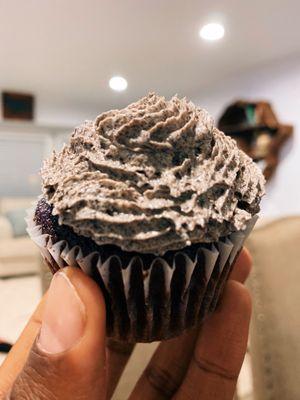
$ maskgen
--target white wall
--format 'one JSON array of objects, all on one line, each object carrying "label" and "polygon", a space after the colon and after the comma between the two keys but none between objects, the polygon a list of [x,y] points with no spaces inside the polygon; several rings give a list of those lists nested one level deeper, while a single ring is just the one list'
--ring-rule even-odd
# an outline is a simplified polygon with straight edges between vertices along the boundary
[{"label": "white wall", "polygon": [[35,116],[33,124],[20,121],[18,122],[3,121],[0,114],[0,196],[34,196],[40,193],[40,182],[38,173],[42,164],[42,160],[49,155],[53,148],[60,150],[63,143],[68,139],[69,135],[77,125],[88,119],[92,119],[100,113],[98,105],[81,104],[74,100],[73,102],[67,101],[62,98],[57,99],[48,97],[46,94],[37,94],[35,104]]},{"label": "white wall", "polygon": [[[201,90],[201,95],[193,98],[194,102],[200,106],[206,108],[215,118],[219,116],[225,105],[238,98],[253,99],[265,99],[272,102],[280,121],[293,124],[295,128],[293,142],[286,145],[282,152],[282,160],[276,175],[267,187],[267,194],[263,201],[263,215],[272,217],[300,213],[300,87],[300,55],[285,60],[276,62],[229,78],[225,81],[216,83],[213,88]],[[37,96],[36,107],[36,120],[37,124],[61,125],[73,127],[86,119],[92,119],[103,110],[96,104],[78,104],[74,99],[74,105],[61,99],[51,99],[41,96]],[[55,136],[53,144],[56,149],[60,148],[67,135],[61,134]]]},{"label": "white wall", "polygon": [[[42,88],[37,92],[20,87],[18,90],[12,88],[11,91],[24,92],[29,92],[34,95],[35,99],[34,106],[34,124],[39,125],[37,126],[72,127],[76,126],[88,119],[93,119],[103,111],[107,111],[102,106],[94,102],[83,102],[76,98],[70,100],[69,96],[56,95],[50,94]],[[11,87],[7,86],[2,82],[0,76],[0,93],[3,91],[9,91]],[[0,124],[6,122],[3,118],[2,112],[1,95],[0,97]]]},{"label": "white wall", "polygon": [[300,56],[297,56],[241,74],[215,85],[215,87],[201,92],[201,95],[192,100],[200,106],[207,109],[215,118],[219,117],[225,105],[236,99],[265,100],[271,101],[281,122],[286,123],[290,123],[294,125],[294,137],[292,141],[286,145],[282,152],[281,161],[277,171],[276,175],[267,186],[267,193],[262,204],[262,215],[269,217],[276,217],[284,215],[300,214]]},{"label": "white wall", "polygon": [[42,160],[49,155],[53,148],[59,149],[72,128],[69,128],[40,126],[18,122],[19,123],[6,123],[0,124],[0,197],[13,196],[34,196],[40,193],[40,184],[39,171],[42,164]]},{"label": "white wall", "polygon": [[67,126],[74,127],[80,124],[87,119],[93,119],[103,111],[97,104],[84,104],[75,101],[72,103],[64,99],[47,98],[47,95],[39,94],[36,99],[35,122],[38,124],[44,125]]}]

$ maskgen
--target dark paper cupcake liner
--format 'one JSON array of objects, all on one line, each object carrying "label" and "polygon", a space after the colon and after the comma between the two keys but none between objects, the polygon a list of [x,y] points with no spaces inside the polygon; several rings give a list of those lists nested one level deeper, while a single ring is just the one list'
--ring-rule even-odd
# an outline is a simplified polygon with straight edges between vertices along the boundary
[{"label": "dark paper cupcake liner", "polygon": [[75,246],[71,248],[65,240],[53,243],[50,235],[42,233],[41,227],[34,222],[34,210],[30,210],[27,217],[28,233],[32,239],[39,247],[42,255],[50,269],[54,273],[67,265],[80,268],[95,280],[102,290],[105,299],[107,312],[107,336],[119,340],[130,342],[148,342],[167,339],[174,337],[203,320],[216,306],[235,259],[241,249],[246,238],[251,231],[258,217],[254,216],[248,223],[244,231],[236,232],[213,243],[199,244],[194,259],[187,255],[184,250],[175,253],[172,264],[168,263],[163,257],[154,258],[149,269],[144,267],[142,257],[134,256],[124,268],[121,256],[113,254],[102,263],[100,252],[91,253],[84,257],[80,246]]}]

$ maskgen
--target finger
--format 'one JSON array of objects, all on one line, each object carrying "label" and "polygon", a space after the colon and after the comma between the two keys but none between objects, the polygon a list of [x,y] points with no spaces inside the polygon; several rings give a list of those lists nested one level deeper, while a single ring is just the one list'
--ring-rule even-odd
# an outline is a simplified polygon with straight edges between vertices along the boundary
[{"label": "finger", "polygon": [[133,351],[135,345],[131,343],[121,342],[116,341],[111,339],[107,341],[107,354],[106,352],[107,360],[107,398],[110,399],[114,392],[121,376],[130,357]]},{"label": "finger", "polygon": [[232,400],[235,391],[236,383],[245,354],[247,345],[248,332],[251,313],[251,301],[249,293],[245,287],[239,283],[234,281],[229,281],[226,286],[222,300],[216,312],[204,324],[196,345],[194,354],[183,382],[173,399],[180,400],[190,400],[194,399],[209,400]]},{"label": "finger", "polygon": [[[179,338],[164,342],[160,345],[146,369],[137,384],[130,398],[137,399],[141,397],[144,399],[165,399],[170,398],[172,394],[176,391],[182,380],[186,371],[191,355],[198,330],[194,329],[192,332]],[[244,281],[249,273],[251,268],[251,257],[248,251],[244,248],[236,261],[235,268],[239,270],[234,272],[233,278],[237,280]],[[179,367],[177,369],[177,360]]]},{"label": "finger", "polygon": [[44,398],[71,399],[75,400],[84,398],[93,399],[105,398],[106,390],[105,349],[105,306],[103,298],[96,284],[79,269],[71,268],[65,268],[54,276],[47,295],[42,317],[41,329],[31,349],[26,363],[16,380],[12,388],[11,397],[19,399],[30,399],[35,400]]},{"label": "finger", "polygon": [[229,279],[235,280],[239,282],[244,283],[249,275],[251,270],[252,264],[252,258],[250,252],[244,247],[238,257],[233,267],[231,274],[230,273]]},{"label": "finger", "polygon": [[[45,296],[44,296],[37,308],[24,329],[24,330],[4,361],[0,369],[0,380],[1,384],[0,391],[0,399],[1,397],[1,393],[7,392],[25,364],[28,354],[39,331],[41,326],[42,310],[45,300]],[[111,340],[107,340],[107,364],[108,366],[107,397],[111,398],[126,365],[134,348],[134,345],[123,342],[118,342]]]},{"label": "finger", "polygon": [[25,327],[19,338],[10,351],[4,361],[0,367],[0,399],[2,393],[6,393],[9,389],[22,369],[27,359],[29,352],[38,333],[40,329],[41,325],[41,318],[44,305],[45,301],[45,296],[44,296],[37,307],[34,313]]},{"label": "finger", "polygon": [[170,399],[180,385],[188,367],[198,333],[198,328],[194,328],[191,330],[187,331],[180,336],[176,338],[161,342],[145,370],[136,385],[130,397],[131,400],[135,400],[139,399],[148,400],[152,399],[157,400]]}]

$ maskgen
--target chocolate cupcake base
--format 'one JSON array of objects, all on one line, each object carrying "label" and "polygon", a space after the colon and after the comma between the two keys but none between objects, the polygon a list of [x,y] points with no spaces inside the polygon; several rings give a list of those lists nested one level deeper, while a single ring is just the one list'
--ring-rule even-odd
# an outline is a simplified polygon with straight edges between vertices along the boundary
[{"label": "chocolate cupcake base", "polygon": [[130,342],[148,342],[172,338],[180,334],[186,329],[198,324],[210,313],[214,311],[234,262],[246,238],[251,231],[258,217],[254,216],[248,223],[245,230],[233,233],[213,243],[206,243],[194,245],[177,252],[161,257],[146,258],[142,255],[130,254],[111,248],[109,255],[107,248],[101,253],[101,245],[96,249],[91,248],[88,252],[86,247],[79,244],[74,244],[72,239],[60,240],[56,237],[55,231],[46,233],[35,217],[35,208],[28,212],[27,222],[28,226],[27,231],[31,238],[38,246],[44,259],[53,273],[66,266],[71,266],[80,268],[95,280],[102,290],[105,299],[107,312],[107,336],[119,340]]}]

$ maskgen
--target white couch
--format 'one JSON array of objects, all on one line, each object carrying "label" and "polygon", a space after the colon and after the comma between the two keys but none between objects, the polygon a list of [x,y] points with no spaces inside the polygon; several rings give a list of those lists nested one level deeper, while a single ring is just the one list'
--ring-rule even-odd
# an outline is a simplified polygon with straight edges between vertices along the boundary
[{"label": "white couch", "polygon": [[5,277],[23,274],[38,273],[40,266],[40,257],[38,249],[28,236],[14,237],[12,228],[8,219],[6,218],[5,213],[14,209],[25,208],[29,208],[33,200],[32,198],[18,198],[0,197],[0,277]]}]

